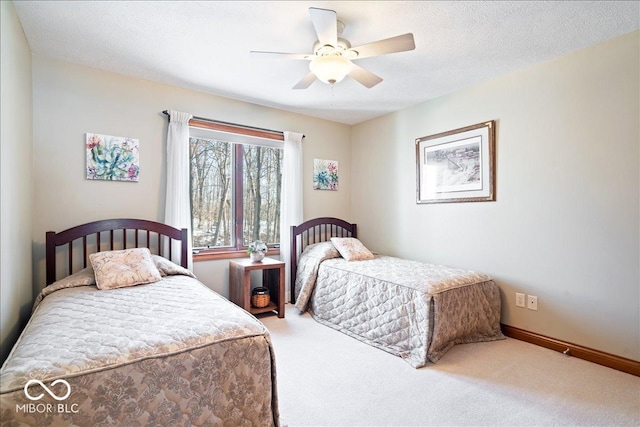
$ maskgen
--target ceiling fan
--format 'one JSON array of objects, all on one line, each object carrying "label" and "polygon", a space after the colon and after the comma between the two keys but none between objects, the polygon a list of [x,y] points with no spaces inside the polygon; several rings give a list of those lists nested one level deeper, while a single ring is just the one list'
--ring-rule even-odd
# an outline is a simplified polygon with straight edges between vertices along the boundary
[{"label": "ceiling fan", "polygon": [[295,89],[306,89],[317,79],[329,84],[332,86],[348,75],[369,89],[384,80],[375,74],[353,63],[352,60],[367,58],[391,53],[407,51],[415,49],[414,35],[410,33],[354,47],[352,47],[349,41],[340,37],[344,29],[344,24],[338,20],[336,11],[311,7],[309,11],[313,25],[318,37],[313,47],[313,53],[309,54],[251,51],[252,56],[256,57],[304,60],[310,61],[310,72],[292,88]]}]

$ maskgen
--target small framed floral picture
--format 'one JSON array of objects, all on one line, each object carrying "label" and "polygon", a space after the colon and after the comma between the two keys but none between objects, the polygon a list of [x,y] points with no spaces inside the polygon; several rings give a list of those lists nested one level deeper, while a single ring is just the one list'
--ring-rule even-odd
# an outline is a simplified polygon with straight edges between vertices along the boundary
[{"label": "small framed floral picture", "polygon": [[338,162],[333,160],[314,159],[313,188],[317,190],[329,190],[338,191]]},{"label": "small framed floral picture", "polygon": [[108,180],[137,182],[139,177],[139,140],[131,138],[87,133],[85,141],[86,149],[86,179],[93,180]]}]

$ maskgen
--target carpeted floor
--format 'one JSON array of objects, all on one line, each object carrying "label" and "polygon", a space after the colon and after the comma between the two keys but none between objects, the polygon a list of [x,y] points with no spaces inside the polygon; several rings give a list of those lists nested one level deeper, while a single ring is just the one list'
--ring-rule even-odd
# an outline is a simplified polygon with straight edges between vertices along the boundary
[{"label": "carpeted floor", "polygon": [[281,422],[289,427],[308,426],[469,426],[537,426],[560,425],[585,426],[640,426],[640,378],[510,338],[502,341],[454,346],[439,362],[416,370],[400,359],[319,324],[307,314],[300,315],[291,305],[287,305],[286,317],[282,319],[272,316],[259,317],[271,332],[276,358]]}]

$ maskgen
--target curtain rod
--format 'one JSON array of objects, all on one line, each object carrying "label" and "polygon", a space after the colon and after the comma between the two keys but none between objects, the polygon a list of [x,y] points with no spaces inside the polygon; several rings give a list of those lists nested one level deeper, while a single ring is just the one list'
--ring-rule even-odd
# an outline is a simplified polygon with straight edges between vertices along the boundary
[{"label": "curtain rod", "polygon": [[[199,120],[209,122],[217,124],[230,126],[247,129],[266,132],[271,133],[279,134],[280,135],[284,135],[284,131],[280,131],[250,126],[227,122],[200,117],[194,116],[193,115],[192,119]],[[164,110],[163,112],[170,120],[170,116],[168,110]]]}]

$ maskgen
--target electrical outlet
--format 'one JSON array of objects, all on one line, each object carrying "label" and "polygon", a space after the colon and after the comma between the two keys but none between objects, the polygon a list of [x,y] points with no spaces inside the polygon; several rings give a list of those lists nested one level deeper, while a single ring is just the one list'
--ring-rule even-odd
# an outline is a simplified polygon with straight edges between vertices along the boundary
[{"label": "electrical outlet", "polygon": [[521,293],[516,293],[516,306],[524,308],[525,306],[525,294]]},{"label": "electrical outlet", "polygon": [[536,310],[537,312],[538,300],[537,296],[528,295],[527,306],[527,308],[531,310]]}]

